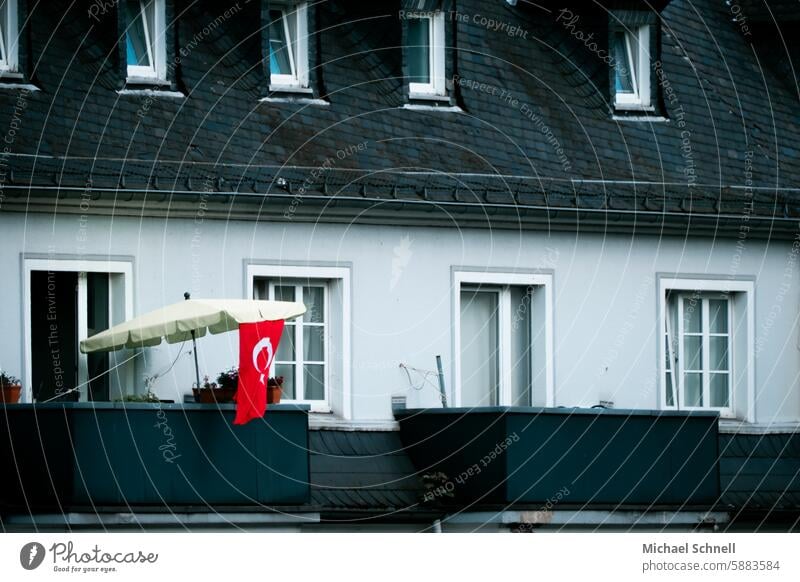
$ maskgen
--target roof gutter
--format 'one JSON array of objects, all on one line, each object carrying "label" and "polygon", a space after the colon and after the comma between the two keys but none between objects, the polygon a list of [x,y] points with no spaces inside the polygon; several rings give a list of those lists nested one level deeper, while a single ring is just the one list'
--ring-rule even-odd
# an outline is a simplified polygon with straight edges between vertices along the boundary
[{"label": "roof gutter", "polygon": [[[339,222],[353,219],[353,214],[339,209],[367,208],[358,219],[366,223],[389,224],[399,219],[401,224],[408,224],[408,218],[418,218],[418,222],[444,226],[468,222],[469,226],[516,227],[528,224],[538,224],[557,229],[618,230],[624,231],[649,229],[665,234],[728,236],[746,234],[741,238],[793,238],[800,233],[800,217],[724,214],[534,205],[425,200],[367,196],[304,194],[300,196],[287,192],[258,193],[214,191],[93,188],[88,192],[84,188],[53,186],[38,187],[22,186],[7,186],[6,191],[50,192],[61,194],[68,192],[81,195],[73,198],[7,196],[3,208],[10,211],[56,211],[68,213],[85,213],[86,196],[91,193],[88,212],[99,213],[104,209],[112,209],[115,216],[125,215],[124,209],[135,209],[134,216],[194,217],[198,207],[181,201],[201,199],[206,205],[203,209],[204,218],[255,220],[304,220]],[[237,205],[259,205],[259,213],[255,215],[250,211],[238,216],[232,208]],[[430,216],[436,209],[452,209],[461,211],[459,215],[448,214],[446,219]],[[274,213],[274,206],[280,201],[286,205],[283,212]],[[409,212],[400,218],[397,209]]]}]

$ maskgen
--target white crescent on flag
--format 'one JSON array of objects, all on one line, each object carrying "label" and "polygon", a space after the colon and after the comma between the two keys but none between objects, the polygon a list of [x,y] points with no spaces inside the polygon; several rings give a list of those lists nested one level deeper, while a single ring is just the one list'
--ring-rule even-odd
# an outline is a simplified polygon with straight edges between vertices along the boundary
[{"label": "white crescent on flag", "polygon": [[[274,355],[272,343],[270,337],[265,337],[256,343],[253,349],[252,354],[253,366],[260,374],[259,381],[264,385],[266,385],[265,377],[271,366]],[[267,351],[266,365],[262,368],[259,364],[259,356],[263,350]]]}]

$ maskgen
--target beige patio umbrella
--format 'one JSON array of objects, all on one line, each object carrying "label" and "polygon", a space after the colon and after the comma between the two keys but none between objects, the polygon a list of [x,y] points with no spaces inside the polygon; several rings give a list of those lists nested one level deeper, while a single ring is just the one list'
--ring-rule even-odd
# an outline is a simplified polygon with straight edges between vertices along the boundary
[{"label": "beige patio umbrella", "polygon": [[[238,329],[239,323],[251,323],[268,320],[288,320],[302,315],[306,310],[305,304],[297,302],[233,299],[190,299],[186,293],[187,300],[160,308],[112,327],[80,342],[80,350],[84,353],[115,351],[124,348],[137,348],[159,345],[164,338],[169,343],[177,343],[204,336],[207,332],[217,334]],[[195,356],[196,378],[199,387],[199,371],[195,344]]]}]

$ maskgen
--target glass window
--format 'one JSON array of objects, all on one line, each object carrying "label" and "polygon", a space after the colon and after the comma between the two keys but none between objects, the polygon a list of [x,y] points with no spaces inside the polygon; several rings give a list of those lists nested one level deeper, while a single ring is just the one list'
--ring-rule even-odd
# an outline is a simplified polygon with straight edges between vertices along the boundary
[{"label": "glass window", "polygon": [[[666,352],[667,405],[682,408],[699,408],[722,409],[730,408],[730,381],[731,371],[729,319],[730,307],[728,298],[723,295],[696,292],[692,293],[669,293],[667,297]],[[675,402],[675,373],[677,369],[678,403]]]},{"label": "glass window", "polygon": [[0,0],[0,69],[7,70],[12,70],[16,68],[17,64],[18,41],[17,18],[17,5],[16,0]]},{"label": "glass window", "polygon": [[255,296],[280,301],[301,301],[306,305],[307,311],[302,317],[292,320],[286,321],[273,366],[272,376],[284,376],[282,399],[305,402],[326,400],[326,392],[328,367],[327,346],[328,323],[326,310],[327,292],[327,285],[323,282],[287,280],[269,281],[266,298],[257,283]]},{"label": "glass window", "polygon": [[165,60],[165,55],[160,54],[163,50],[163,28],[165,4],[163,0],[125,0],[123,7],[126,18],[126,56],[129,76],[138,77],[156,77],[162,64]]},{"label": "glass window", "polygon": [[290,49],[290,42],[294,37],[290,30],[290,19],[286,16],[286,11],[280,10],[270,10],[270,17],[269,37],[270,49],[270,69],[271,73],[276,74],[294,76],[295,72],[293,53]]},{"label": "glass window", "polygon": [[270,83],[281,86],[303,86],[307,85],[308,54],[307,9],[306,3],[269,10],[269,53]]},{"label": "glass window", "polygon": [[443,12],[436,12],[429,15],[421,15],[409,17],[407,21],[407,32],[405,56],[408,74],[409,90],[410,94],[433,95],[445,95],[444,16]]},{"label": "glass window", "polygon": [[469,285],[461,287],[460,296],[460,372],[461,406],[531,405],[532,380],[531,371],[531,306],[532,288],[510,285],[488,285],[476,286]]},{"label": "glass window", "polygon": [[430,45],[431,18],[410,19],[408,26],[408,57],[409,81],[413,83],[430,83],[431,56]]},{"label": "glass window", "polygon": [[649,26],[645,25],[631,30],[623,30],[615,32],[610,39],[611,51],[613,58],[615,103],[619,106],[650,106],[650,85]]}]

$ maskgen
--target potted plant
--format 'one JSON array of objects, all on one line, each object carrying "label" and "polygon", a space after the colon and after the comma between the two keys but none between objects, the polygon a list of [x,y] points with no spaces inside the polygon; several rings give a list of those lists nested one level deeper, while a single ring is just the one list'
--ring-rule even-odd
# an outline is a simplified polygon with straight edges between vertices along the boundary
[{"label": "potted plant", "polygon": [[282,385],[284,381],[284,376],[273,377],[268,379],[267,388],[267,404],[275,404],[280,403],[282,392]]},{"label": "potted plant", "polygon": [[[216,382],[210,382],[209,377],[205,376],[200,388],[193,388],[193,392],[195,397],[195,401],[199,403],[227,403],[235,401],[239,378],[238,368],[234,367],[225,370],[218,375]],[[280,402],[282,393],[283,375],[276,378],[269,378],[267,384],[267,404],[275,404]]]},{"label": "potted plant", "polygon": [[13,376],[7,375],[4,371],[0,370],[0,386],[2,389],[0,392],[0,402],[7,404],[17,403],[19,400],[21,392],[21,387],[20,380]]},{"label": "potted plant", "polygon": [[231,369],[221,373],[216,382],[211,382],[207,374],[204,378],[201,387],[193,387],[193,391],[196,402],[205,404],[222,403],[228,403],[233,402],[236,391],[236,384],[238,381],[238,371]]}]

